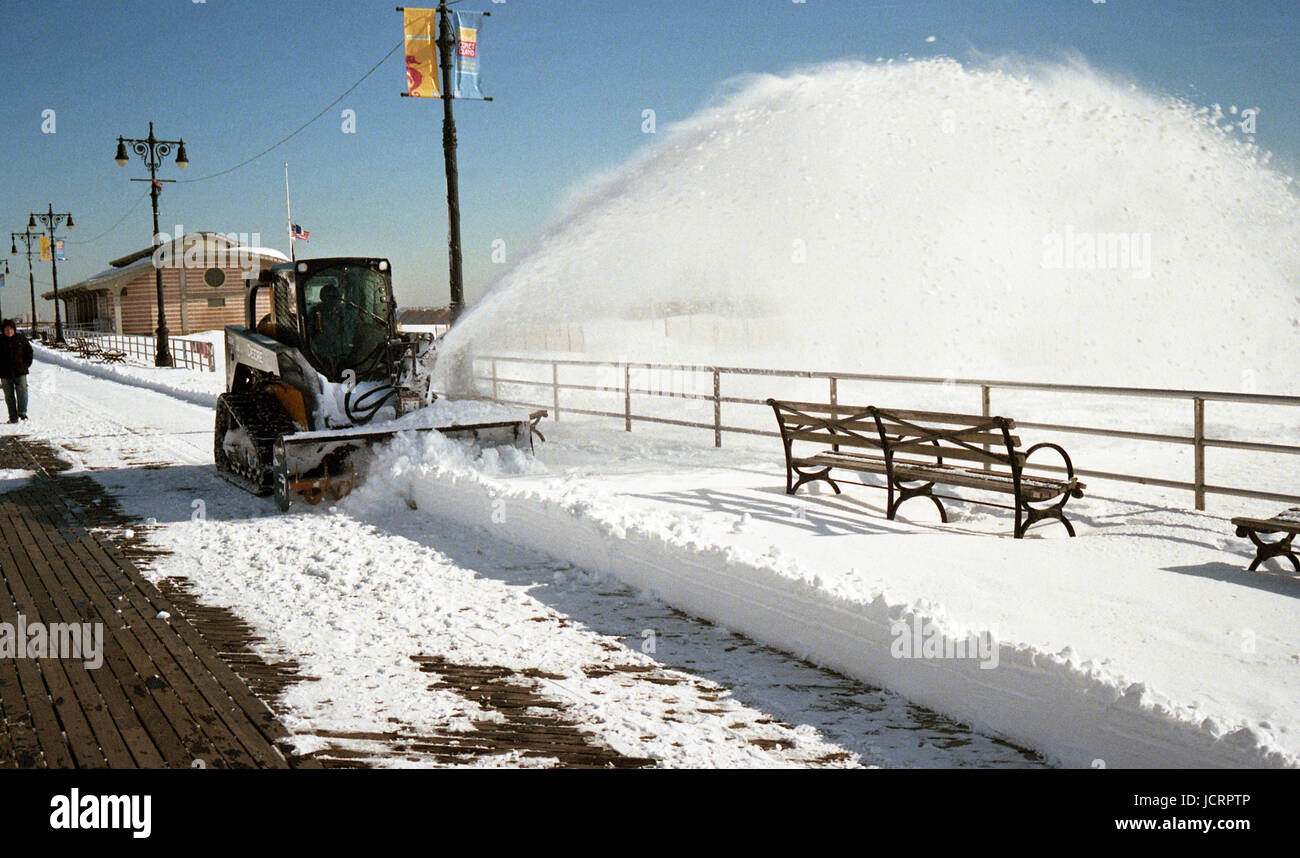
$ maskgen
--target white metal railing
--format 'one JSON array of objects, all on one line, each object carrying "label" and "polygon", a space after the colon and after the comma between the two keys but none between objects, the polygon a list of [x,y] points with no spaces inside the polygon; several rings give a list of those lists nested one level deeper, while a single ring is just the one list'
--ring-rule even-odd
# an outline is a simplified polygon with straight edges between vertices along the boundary
[{"label": "white metal railing", "polygon": [[[706,429],[712,432],[715,446],[721,447],[726,433],[778,437],[775,431],[726,424],[723,420],[723,405],[765,405],[765,399],[723,395],[724,381],[730,377],[821,380],[827,382],[826,394],[831,405],[838,402],[841,382],[877,382],[936,386],[980,391],[983,415],[992,416],[992,393],[997,390],[1071,394],[1095,397],[1130,397],[1183,402],[1190,406],[1190,435],[1125,430],[1111,427],[1016,421],[1017,427],[1063,433],[1189,447],[1194,451],[1192,481],[1173,480],[1157,476],[1075,468],[1076,475],[1193,492],[1196,510],[1204,510],[1207,494],[1293,503],[1300,502],[1300,495],[1265,491],[1247,487],[1209,484],[1206,479],[1206,450],[1218,448],[1282,456],[1300,455],[1300,446],[1270,442],[1208,437],[1205,426],[1206,404],[1212,402],[1246,404],[1291,409],[1300,407],[1300,397],[1232,392],[1041,383],[983,379],[965,379],[678,364],[545,358],[498,355],[475,357],[474,380],[490,386],[491,399],[507,404],[548,409],[555,421],[564,413],[621,419],[627,432],[638,422]],[[712,420],[706,421],[634,413],[633,396],[701,401],[712,405]],[[699,373],[712,380],[712,392],[657,389],[633,385],[633,373]],[[621,395],[623,408],[618,412],[564,404],[562,394],[567,391]],[[561,371],[581,368],[617,371],[616,384],[592,384],[561,380]],[[543,379],[516,378],[501,372],[512,365],[550,367]],[[549,401],[502,397],[501,390],[512,386],[549,392]],[[1026,467],[1047,472],[1064,472],[1062,467],[1035,463]],[[1291,417],[1292,425],[1300,425],[1300,410]]]},{"label": "white metal railing", "polygon": [[[102,350],[123,352],[129,358],[152,366],[156,353],[154,336],[128,336],[102,332],[86,326],[73,326],[63,325],[64,342],[71,344],[79,337],[91,341]],[[215,350],[212,344],[204,341],[173,337],[168,337],[168,344],[175,367],[212,372],[216,372]],[[38,329],[52,337],[54,329],[52,325],[43,325]]]}]

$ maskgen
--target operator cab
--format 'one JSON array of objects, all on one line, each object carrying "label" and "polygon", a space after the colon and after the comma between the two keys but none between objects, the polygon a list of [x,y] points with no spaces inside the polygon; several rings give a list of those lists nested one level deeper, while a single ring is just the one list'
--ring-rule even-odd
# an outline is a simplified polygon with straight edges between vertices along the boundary
[{"label": "operator cab", "polygon": [[299,348],[317,371],[332,382],[341,383],[347,370],[355,371],[357,381],[383,380],[388,375],[387,356],[389,343],[395,338],[396,305],[391,286],[391,272],[388,260],[343,258],[339,259],[305,260],[272,268],[263,284],[271,288],[271,312],[258,323],[256,331],[277,341]]}]

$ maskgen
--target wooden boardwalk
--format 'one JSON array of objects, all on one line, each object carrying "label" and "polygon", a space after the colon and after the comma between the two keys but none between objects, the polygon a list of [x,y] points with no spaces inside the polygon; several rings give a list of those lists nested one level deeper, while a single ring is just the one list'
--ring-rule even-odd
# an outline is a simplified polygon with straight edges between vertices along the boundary
[{"label": "wooden boardwalk", "polygon": [[56,463],[36,445],[14,436],[0,438],[0,468],[33,471],[32,479],[0,495],[0,621],[16,631],[20,614],[27,623],[102,623],[102,665],[88,669],[79,658],[0,657],[0,768],[285,768],[320,764],[289,757],[276,746],[289,736],[270,710],[160,592],[121,553],[91,532],[93,521],[60,482]]}]

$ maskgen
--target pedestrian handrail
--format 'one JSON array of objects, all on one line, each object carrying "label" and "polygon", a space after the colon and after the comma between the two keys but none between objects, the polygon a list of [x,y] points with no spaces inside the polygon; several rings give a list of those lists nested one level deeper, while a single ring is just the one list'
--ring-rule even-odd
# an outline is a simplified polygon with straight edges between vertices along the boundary
[{"label": "pedestrian handrail", "polygon": [[[1208,494],[1291,503],[1300,502],[1300,495],[1263,491],[1249,487],[1208,484],[1204,459],[1208,449],[1226,449],[1276,455],[1300,455],[1300,445],[1207,437],[1205,426],[1206,403],[1233,403],[1300,409],[1300,396],[1223,391],[1028,382],[1001,379],[907,376],[867,373],[539,357],[500,354],[475,357],[474,380],[490,387],[490,399],[514,406],[547,408],[555,421],[565,414],[621,419],[628,433],[636,422],[712,430],[716,447],[721,447],[725,435],[777,436],[778,432],[723,423],[723,405],[766,405],[766,398],[723,395],[724,381],[729,377],[820,380],[828,383],[829,403],[837,403],[841,384],[848,382],[883,382],[980,391],[983,415],[992,416],[992,393],[1002,391],[1074,394],[1089,397],[1130,397],[1185,402],[1191,405],[1191,434],[1183,435],[1061,423],[1017,421],[1018,428],[1191,447],[1193,451],[1193,473],[1190,482],[1156,476],[1075,468],[1076,475],[1192,492],[1196,509],[1204,511]],[[634,413],[633,397],[691,400],[712,403],[713,413],[711,422]],[[694,373],[712,381],[712,391],[658,390],[649,385],[634,386],[633,373],[666,373]],[[564,404],[565,392],[612,393],[623,397],[622,412]],[[596,384],[561,381],[563,368],[610,369],[618,373],[614,384]],[[501,371],[512,366],[548,366],[542,378],[514,378]],[[549,402],[533,401],[529,394],[503,398],[501,389],[512,387],[550,392]],[[1036,463],[1030,468],[1049,473],[1065,473],[1062,467]]]}]

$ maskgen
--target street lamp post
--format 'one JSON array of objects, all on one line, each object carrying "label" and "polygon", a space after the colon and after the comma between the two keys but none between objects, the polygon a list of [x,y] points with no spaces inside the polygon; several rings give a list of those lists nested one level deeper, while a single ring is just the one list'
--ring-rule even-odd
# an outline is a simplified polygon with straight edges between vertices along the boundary
[{"label": "street lamp post", "polygon": [[[132,181],[149,181],[152,205],[154,248],[158,246],[160,238],[158,201],[163,181],[172,182],[176,180],[158,180],[156,174],[157,168],[176,148],[176,165],[183,170],[189,164],[183,139],[173,141],[159,140],[154,136],[153,122],[149,122],[149,137],[141,139],[119,137],[115,158],[117,165],[125,167],[129,160],[127,147],[141,158],[150,171],[150,179],[132,179]],[[169,348],[165,310],[162,268],[155,259],[157,319],[155,366],[169,367],[174,364]]]},{"label": "street lamp post", "polygon": [[438,45],[444,110],[443,139],[449,214],[449,228],[448,235],[449,259],[450,323],[454,325],[462,311],[464,303],[463,290],[461,227],[457,157],[458,142],[453,105],[455,96],[453,64],[453,52],[457,49],[458,37],[454,30],[446,0],[441,0],[436,10],[439,16]]},{"label": "street lamp post", "polygon": [[55,342],[64,343],[58,294],[57,263],[58,259],[56,230],[65,224],[70,229],[75,227],[71,213],[55,213],[51,203],[46,213],[30,213],[27,228],[29,234],[37,229],[38,223],[44,227],[48,236],[52,271],[53,300],[55,313]]},{"label": "street lamp post", "polygon": [[32,315],[30,328],[33,339],[37,334],[37,322],[36,301],[34,287],[34,276],[32,268],[32,249],[33,243],[39,236],[30,230],[20,233],[11,233],[11,255],[17,255],[16,239],[24,238],[29,271],[29,285],[31,296]]}]

